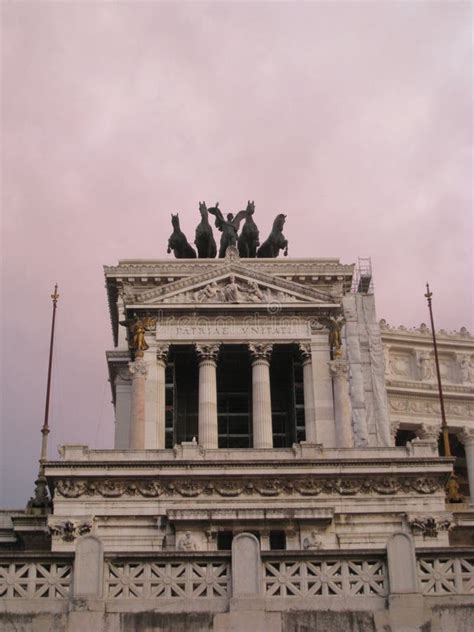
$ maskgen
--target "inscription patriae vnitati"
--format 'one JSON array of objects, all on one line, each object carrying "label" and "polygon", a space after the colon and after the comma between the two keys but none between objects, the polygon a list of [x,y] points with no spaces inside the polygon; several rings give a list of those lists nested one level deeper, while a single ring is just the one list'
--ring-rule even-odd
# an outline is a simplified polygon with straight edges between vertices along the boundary
[{"label": "inscription patriae vnitati", "polygon": [[213,338],[226,339],[257,339],[270,336],[274,338],[286,339],[290,338],[295,339],[308,338],[312,335],[308,320],[292,317],[273,316],[264,317],[257,315],[240,318],[232,316],[211,317],[201,316],[164,317],[156,323],[156,340],[169,340],[187,338],[193,340],[201,338],[206,339]]}]

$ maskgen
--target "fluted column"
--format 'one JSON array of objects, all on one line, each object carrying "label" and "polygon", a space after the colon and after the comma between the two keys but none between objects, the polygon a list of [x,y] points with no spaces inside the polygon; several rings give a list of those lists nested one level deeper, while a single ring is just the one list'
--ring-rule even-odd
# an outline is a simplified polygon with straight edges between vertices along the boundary
[{"label": "fluted column", "polygon": [[312,358],[311,345],[308,343],[303,343],[298,346],[302,355],[303,375],[304,403],[305,421],[305,428],[306,442],[311,443],[316,443],[317,439],[314,392],[313,375]]},{"label": "fluted column", "polygon": [[250,343],[249,348],[252,359],[252,388],[253,410],[253,448],[273,448],[273,443],[271,399],[270,380],[270,374],[269,370],[271,353],[273,345],[268,343]]},{"label": "fluted column", "polygon": [[135,361],[129,363],[129,369],[132,376],[131,416],[130,433],[130,449],[145,449],[145,384],[147,372],[147,364],[144,358],[137,353]]},{"label": "fluted column", "polygon": [[349,392],[348,375],[349,369],[348,362],[342,358],[338,358],[329,363],[330,372],[333,378],[334,390],[334,398],[336,437],[337,447],[353,447],[352,422],[352,410]]},{"label": "fluted column", "polygon": [[462,431],[457,435],[459,439],[464,446],[465,451],[470,495],[470,503],[474,505],[474,429],[470,428],[464,427]]},{"label": "fluted column", "polygon": [[220,346],[219,342],[211,344],[196,344],[196,350],[199,360],[199,393],[198,424],[199,444],[204,448],[218,448],[217,396],[216,374],[217,358]]},{"label": "fluted column", "polygon": [[157,449],[165,449],[165,435],[166,413],[166,370],[169,348],[168,344],[157,346],[156,355],[156,362],[157,370],[156,374],[157,392],[156,445]]}]

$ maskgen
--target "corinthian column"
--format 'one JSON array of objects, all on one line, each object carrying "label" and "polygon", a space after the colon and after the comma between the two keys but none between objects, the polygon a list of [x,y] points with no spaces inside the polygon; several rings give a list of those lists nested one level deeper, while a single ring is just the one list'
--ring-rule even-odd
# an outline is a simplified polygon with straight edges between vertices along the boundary
[{"label": "corinthian column", "polygon": [[464,427],[462,431],[457,435],[458,438],[464,446],[465,451],[470,495],[470,504],[474,504],[474,429],[466,427]]},{"label": "corinthian column", "polygon": [[317,443],[314,391],[311,345],[308,343],[298,345],[302,356],[303,374],[304,402],[305,422],[305,431],[306,441],[309,443]]},{"label": "corinthian column", "polygon": [[273,444],[270,379],[269,367],[270,365],[270,358],[273,344],[264,343],[262,344],[257,343],[250,343],[249,348],[252,359],[252,388],[253,410],[253,448],[272,448]]},{"label": "corinthian column", "polygon": [[348,375],[349,368],[348,363],[345,359],[339,358],[329,363],[330,371],[333,378],[334,390],[335,423],[336,429],[336,441],[338,447],[353,447],[352,424],[352,410],[349,392]]},{"label": "corinthian column", "polygon": [[137,353],[135,361],[129,363],[129,369],[132,376],[131,414],[130,435],[130,449],[145,449],[145,384],[147,372],[147,364],[143,357]]},{"label": "corinthian column", "polygon": [[196,344],[196,350],[199,360],[199,393],[198,424],[199,444],[205,448],[218,448],[217,396],[216,375],[217,356],[219,351],[220,343],[214,343],[212,344]]}]

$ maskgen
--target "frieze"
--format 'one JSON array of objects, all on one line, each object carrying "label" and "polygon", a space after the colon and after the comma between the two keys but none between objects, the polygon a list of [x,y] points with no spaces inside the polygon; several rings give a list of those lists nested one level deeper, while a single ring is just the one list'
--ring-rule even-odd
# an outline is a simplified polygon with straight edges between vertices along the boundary
[{"label": "frieze", "polygon": [[[409,415],[432,416],[437,416],[441,413],[439,401],[437,399],[429,400],[425,400],[417,398],[395,398],[390,395],[389,400],[390,411],[394,413],[400,413]],[[466,418],[474,418],[474,402],[448,402],[445,403],[446,414],[451,417]]]},{"label": "frieze", "polygon": [[220,496],[227,497],[250,496],[274,497],[282,495],[316,496],[322,494],[349,496],[360,494],[394,495],[398,493],[412,493],[427,495],[444,489],[444,475],[437,476],[382,476],[372,475],[368,477],[348,477],[328,478],[318,477],[286,478],[280,477],[232,479],[203,479],[189,478],[166,480],[115,480],[111,479],[104,481],[64,479],[57,481],[55,488],[56,494],[64,498],[76,498],[84,496],[101,496],[106,498],[137,497],[180,496],[186,498],[202,496]]}]

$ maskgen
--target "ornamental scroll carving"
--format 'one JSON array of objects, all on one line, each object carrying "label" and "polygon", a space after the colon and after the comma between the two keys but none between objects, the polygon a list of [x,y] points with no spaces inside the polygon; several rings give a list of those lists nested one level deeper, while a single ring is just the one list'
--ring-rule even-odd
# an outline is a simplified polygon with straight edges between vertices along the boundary
[{"label": "ornamental scroll carving", "polygon": [[440,531],[447,530],[453,527],[453,518],[451,514],[447,514],[443,516],[419,516],[413,517],[409,516],[407,521],[413,533],[422,533],[424,538],[429,537],[437,537]]},{"label": "ornamental scroll carving", "polygon": [[91,532],[92,528],[92,521],[76,521],[66,520],[64,521],[56,522],[49,524],[48,528],[52,536],[59,536],[64,542],[73,542],[76,538]]},{"label": "ornamental scroll carving", "polygon": [[236,480],[232,478],[206,479],[188,478],[156,481],[151,479],[93,481],[62,479],[57,482],[55,492],[60,496],[73,499],[84,496],[120,497],[125,496],[149,497],[168,496],[194,497],[201,496],[260,496],[267,497],[285,495],[316,496],[322,494],[348,496],[359,494],[371,494],[394,495],[400,492],[424,495],[432,494],[444,488],[444,476],[381,476],[373,475],[369,477],[342,477],[334,478],[312,477],[270,477],[248,478]]}]

